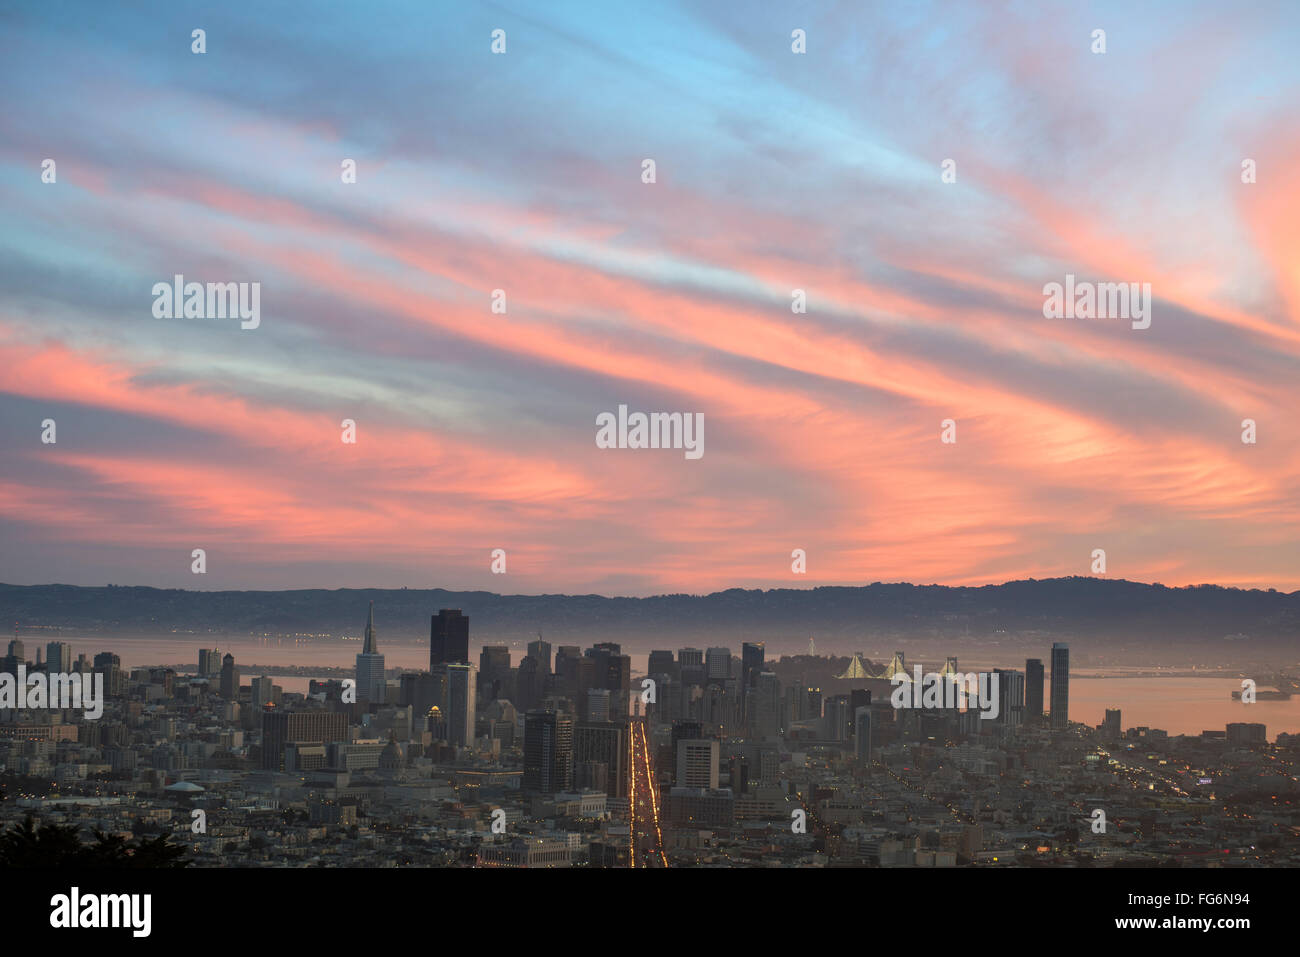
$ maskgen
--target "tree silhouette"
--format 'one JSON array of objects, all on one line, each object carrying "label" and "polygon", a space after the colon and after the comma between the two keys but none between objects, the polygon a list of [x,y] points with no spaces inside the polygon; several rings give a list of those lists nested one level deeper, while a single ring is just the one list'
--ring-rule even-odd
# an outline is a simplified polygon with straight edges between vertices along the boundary
[{"label": "tree silhouette", "polygon": [[169,843],[169,834],[164,833],[152,838],[129,841],[119,835],[111,835],[98,831],[94,832],[95,843],[82,843],[77,825],[38,824],[30,814],[20,823],[14,823],[0,837],[0,868],[69,868],[90,869],[181,868],[189,865],[185,849]]}]

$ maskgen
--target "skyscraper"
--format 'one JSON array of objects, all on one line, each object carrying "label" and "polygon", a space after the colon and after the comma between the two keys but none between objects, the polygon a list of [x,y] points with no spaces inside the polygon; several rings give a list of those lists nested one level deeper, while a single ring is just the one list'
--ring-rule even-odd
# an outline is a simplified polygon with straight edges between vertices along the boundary
[{"label": "skyscraper", "polygon": [[[235,665],[235,660],[232,654],[228,653],[223,658],[220,681],[220,695],[229,700],[237,700],[239,696],[240,682],[240,671]],[[96,659],[97,663],[99,655]]]},{"label": "skyscraper", "polygon": [[648,656],[647,671],[649,675],[662,674],[673,676],[677,675],[677,670],[673,652],[668,650],[652,650]]},{"label": "skyscraper", "polygon": [[1051,650],[1050,707],[1051,728],[1060,729],[1068,726],[1069,678],[1069,649],[1066,643],[1054,643]]},{"label": "skyscraper", "polygon": [[476,681],[477,667],[468,663],[440,663],[430,670],[443,689],[443,700],[439,704],[442,716],[446,724],[445,740],[451,745],[459,747],[471,746],[474,741],[476,718]]},{"label": "skyscraper", "polygon": [[569,790],[572,785],[574,723],[571,716],[551,711],[532,711],[525,715],[524,742],[524,769],[522,783],[523,789],[544,793],[555,793]]},{"label": "skyscraper", "polygon": [[511,655],[508,645],[485,645],[481,648],[478,679],[486,700],[497,698],[510,676],[511,668]]},{"label": "skyscraper", "polygon": [[730,676],[731,656],[729,648],[723,647],[712,647],[707,649],[705,658],[706,670],[706,681],[713,683],[721,683]]},{"label": "skyscraper", "polygon": [[46,672],[52,674],[57,673],[61,674],[70,673],[72,669],[72,647],[64,642],[56,642],[47,643],[46,656]]},{"label": "skyscraper", "polygon": [[863,764],[869,764],[871,760],[872,741],[871,726],[871,707],[859,707],[855,713],[855,753],[858,760]]},{"label": "skyscraper", "polygon": [[469,619],[458,609],[441,609],[437,615],[431,617],[430,661],[430,671],[438,664],[449,663],[469,663]]},{"label": "skyscraper", "polygon": [[1040,724],[1043,715],[1044,693],[1044,667],[1041,659],[1027,659],[1025,673],[1025,721],[1029,724]]},{"label": "skyscraper", "polygon": [[219,674],[221,666],[221,661],[219,649],[199,649],[198,676],[204,678]]},{"label": "skyscraper", "polygon": [[384,704],[386,699],[385,660],[384,656],[378,653],[377,640],[373,619],[373,601],[370,603],[362,653],[356,656],[356,695],[358,704]]},{"label": "skyscraper", "polygon": [[539,637],[536,641],[530,642],[527,646],[527,656],[532,658],[537,664],[539,674],[550,674],[552,670],[552,647],[550,643],[543,640]]},{"label": "skyscraper", "polygon": [[995,673],[998,677],[998,693],[999,703],[997,721],[1009,727],[1019,727],[1024,721],[1025,676],[1020,672],[1013,670],[995,669]]},{"label": "skyscraper", "polygon": [[629,724],[625,721],[589,721],[579,721],[573,728],[573,760],[575,764],[601,764],[606,768],[605,789],[610,798],[625,798],[628,793],[628,784],[630,753]]}]

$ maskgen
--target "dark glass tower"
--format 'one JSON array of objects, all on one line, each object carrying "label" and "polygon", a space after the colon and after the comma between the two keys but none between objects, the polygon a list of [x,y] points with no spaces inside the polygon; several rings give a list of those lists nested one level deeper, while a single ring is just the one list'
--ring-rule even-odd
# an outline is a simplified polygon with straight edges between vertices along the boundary
[{"label": "dark glass tower", "polygon": [[437,664],[450,663],[469,664],[469,640],[468,617],[463,615],[459,609],[442,609],[431,621],[430,670]]},{"label": "dark glass tower", "polygon": [[1051,653],[1050,706],[1051,727],[1055,729],[1065,728],[1068,723],[1069,679],[1069,649],[1067,644],[1054,642]]},{"label": "dark glass tower", "polygon": [[1027,724],[1040,724],[1043,713],[1044,695],[1044,681],[1045,671],[1041,659],[1027,659],[1025,671],[1025,720]]}]

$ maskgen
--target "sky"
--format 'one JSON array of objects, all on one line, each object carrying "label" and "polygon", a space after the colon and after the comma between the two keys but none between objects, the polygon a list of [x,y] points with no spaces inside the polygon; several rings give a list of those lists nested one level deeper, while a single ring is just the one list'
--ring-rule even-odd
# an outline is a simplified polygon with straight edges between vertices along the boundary
[{"label": "sky", "polygon": [[[1286,3],[755,4],[751,3],[421,3],[7,3],[0,23],[0,582],[218,589],[408,587],[634,595],[900,581],[957,585],[1092,574],[1143,581],[1300,590],[1300,5]],[[597,447],[597,416],[618,410],[702,414],[705,451]],[[1045,285],[1076,281],[1150,284],[1150,328],[1119,318],[1045,318]],[[155,316],[154,284],[184,281],[260,283],[260,321]]]}]

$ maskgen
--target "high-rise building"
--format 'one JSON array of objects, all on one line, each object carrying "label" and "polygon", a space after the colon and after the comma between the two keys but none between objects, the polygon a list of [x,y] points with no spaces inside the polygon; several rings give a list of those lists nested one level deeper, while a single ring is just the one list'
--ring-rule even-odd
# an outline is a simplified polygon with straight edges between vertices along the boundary
[{"label": "high-rise building", "polygon": [[527,646],[527,655],[537,663],[537,669],[540,674],[552,674],[552,647],[550,643],[543,640],[539,637],[536,641],[530,642]]},{"label": "high-rise building", "polygon": [[255,710],[261,710],[268,704],[274,703],[273,680],[267,676],[260,676],[251,680],[251,695],[252,705]]},{"label": "high-rise building", "polygon": [[[605,767],[605,790],[610,798],[625,798],[628,794],[628,778],[630,770],[630,743],[629,726],[626,721],[605,721],[590,720],[577,722],[573,728],[573,760],[576,764],[601,765]],[[587,773],[592,776],[589,781],[599,779],[589,767]]]},{"label": "high-rise building", "polygon": [[1018,727],[1023,723],[1025,708],[1024,704],[1026,683],[1024,674],[1014,670],[995,669],[994,673],[998,676],[998,710],[997,721],[1009,727]]},{"label": "high-rise building", "polygon": [[781,689],[778,677],[775,673],[764,671],[756,676],[750,711],[750,734],[757,739],[769,739],[777,737],[782,730],[781,703]]},{"label": "high-rise building", "polygon": [[379,653],[377,647],[377,635],[374,628],[373,601],[370,603],[362,653],[356,655],[356,699],[359,704],[384,704],[386,700],[386,680],[384,656]]},{"label": "high-rise building", "polygon": [[239,696],[240,682],[240,671],[235,665],[235,660],[233,654],[227,653],[223,659],[220,680],[220,695],[229,700],[237,700]]},{"label": "high-rise building", "polygon": [[[105,694],[111,697],[123,695],[125,688],[125,677],[121,669],[120,656],[110,652],[103,652],[95,655],[93,662],[93,672],[104,674],[104,684]],[[236,695],[238,690],[238,680],[236,676]]]},{"label": "high-rise building", "polygon": [[262,769],[276,771],[281,770],[284,763],[285,748],[289,743],[320,744],[345,740],[347,732],[346,716],[342,713],[320,710],[294,712],[275,709],[269,709],[262,712]]},{"label": "high-rise building", "polygon": [[443,699],[438,704],[442,717],[446,724],[445,739],[449,745],[460,747],[472,746],[475,736],[476,714],[476,667],[468,663],[440,663],[430,670],[443,692]]},{"label": "high-rise building", "polygon": [[1120,709],[1106,709],[1104,721],[1101,730],[1105,739],[1113,741],[1120,740],[1122,733],[1122,717]]},{"label": "high-rise building", "polygon": [[832,696],[826,699],[824,709],[823,726],[824,730],[823,735],[827,740],[835,742],[846,742],[850,739],[853,717],[853,712],[850,706],[850,696],[846,694]]},{"label": "high-rise building", "polygon": [[1025,723],[1034,724],[1040,723],[1043,715],[1044,697],[1044,669],[1043,662],[1039,659],[1033,658],[1026,661],[1025,677],[1026,681],[1025,690]]},{"label": "high-rise building", "polygon": [[490,699],[497,698],[511,675],[511,655],[508,645],[485,645],[481,647],[478,680],[486,698]]},{"label": "high-rise building", "polygon": [[684,648],[679,650],[678,655],[678,662],[681,667],[694,666],[702,666],[704,663],[704,653],[698,649],[692,648]]},{"label": "high-rise building", "polygon": [[221,666],[221,661],[219,649],[200,649],[198,664],[198,677],[204,678],[219,674]]},{"label": "high-rise building", "polygon": [[684,739],[677,742],[675,782],[677,786],[716,789],[719,785],[719,742],[715,739]]},{"label": "high-rise building", "polygon": [[673,652],[665,650],[652,650],[648,656],[647,671],[650,675],[663,674],[676,677],[677,671]]},{"label": "high-rise building", "polygon": [[810,719],[819,719],[823,716],[822,695],[820,688],[809,687],[804,689],[800,718],[805,720]]},{"label": "high-rise building", "polygon": [[698,649],[690,648],[683,648],[678,651],[678,663],[680,678],[683,686],[687,688],[701,686],[705,683],[705,676],[704,653]]},{"label": "high-rise building", "polygon": [[712,647],[707,649],[705,657],[706,675],[706,680],[711,683],[719,683],[724,681],[730,676],[731,662],[731,656],[729,648],[723,647]]},{"label": "high-rise building", "polygon": [[574,722],[571,716],[553,711],[534,711],[526,713],[524,732],[524,769],[522,783],[524,789],[547,794],[567,791],[571,788],[573,773]]},{"label": "high-rise building", "polygon": [[469,618],[463,615],[459,609],[443,609],[431,619],[430,660],[430,671],[438,664],[451,663],[469,663]]},{"label": "high-rise building", "polygon": [[760,642],[744,642],[742,646],[742,686],[747,689],[754,685],[754,676],[764,670],[765,662],[765,645]]},{"label": "high-rise building", "polygon": [[1066,643],[1053,643],[1051,651],[1050,705],[1051,728],[1060,729],[1068,727],[1069,677],[1069,649]]},{"label": "high-rise building", "polygon": [[55,641],[47,644],[46,653],[46,672],[52,674],[66,674],[72,672],[72,649],[70,644]]},{"label": "high-rise building", "polygon": [[872,743],[871,724],[871,709],[867,707],[859,707],[855,713],[855,753],[858,761],[864,764],[869,764],[871,760]]}]

